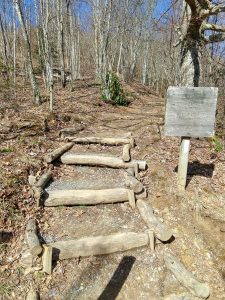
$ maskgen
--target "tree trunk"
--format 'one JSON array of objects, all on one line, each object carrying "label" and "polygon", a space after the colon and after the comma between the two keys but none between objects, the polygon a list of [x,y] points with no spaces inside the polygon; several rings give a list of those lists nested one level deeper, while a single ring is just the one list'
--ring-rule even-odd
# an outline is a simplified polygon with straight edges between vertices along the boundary
[{"label": "tree trunk", "polygon": [[183,41],[181,52],[181,77],[182,75],[181,84],[184,86],[191,86],[198,87],[199,85],[200,78],[201,72],[200,62],[199,51],[199,47],[198,42],[190,39],[189,41],[188,39]]},{"label": "tree trunk", "polygon": [[182,29],[184,38],[181,47],[181,85],[186,86],[191,86],[198,87],[200,79],[201,72],[200,61],[200,54],[199,50],[200,48],[199,39],[195,38],[192,32],[192,28],[190,27],[191,11],[190,7],[188,5],[184,0],[183,3],[183,20]]},{"label": "tree trunk", "polygon": [[19,0],[14,0],[14,3],[15,7],[18,17],[21,27],[23,36],[24,38],[26,51],[27,53],[27,64],[29,75],[30,80],[33,91],[33,97],[34,101],[38,106],[40,103],[40,94],[39,90],[34,73],[33,66],[32,58],[30,41],[29,38],[25,24],[23,14],[22,16],[22,11]]},{"label": "tree trunk", "polygon": [[58,43],[60,59],[61,75],[61,83],[63,88],[67,87],[66,86],[66,82],[65,65],[65,56],[64,49],[64,38],[63,19],[63,4],[62,0],[58,0],[57,5],[58,3],[57,11],[58,9]]}]

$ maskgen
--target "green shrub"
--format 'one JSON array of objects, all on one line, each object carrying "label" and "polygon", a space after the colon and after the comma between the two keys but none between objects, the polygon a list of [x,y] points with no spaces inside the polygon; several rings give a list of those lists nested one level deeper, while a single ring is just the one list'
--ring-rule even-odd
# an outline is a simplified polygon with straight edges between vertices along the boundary
[{"label": "green shrub", "polygon": [[126,97],[118,77],[114,73],[110,72],[106,75],[106,80],[104,85],[103,85],[101,89],[102,95],[102,99],[106,101],[109,101],[114,105],[128,106],[129,102],[126,98]]},{"label": "green shrub", "polygon": [[212,145],[211,147],[214,152],[219,152],[223,151],[223,145],[221,141],[218,137],[214,136],[211,138],[211,145]]},{"label": "green shrub", "polygon": [[0,153],[10,153],[14,151],[15,150],[11,147],[3,147],[5,148],[0,148]]}]

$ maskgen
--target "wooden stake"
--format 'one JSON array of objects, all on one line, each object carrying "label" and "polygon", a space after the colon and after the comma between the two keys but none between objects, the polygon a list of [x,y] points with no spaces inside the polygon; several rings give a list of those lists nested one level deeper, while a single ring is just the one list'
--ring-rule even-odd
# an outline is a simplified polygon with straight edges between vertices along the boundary
[{"label": "wooden stake", "polygon": [[141,193],[144,189],[144,187],[142,183],[133,176],[128,173],[125,174],[126,182],[125,180],[126,187],[132,190],[134,190],[135,193]]},{"label": "wooden stake", "polygon": [[190,146],[190,138],[188,137],[181,137],[180,152],[178,170],[178,190],[181,192],[185,191],[187,175],[188,162]]},{"label": "wooden stake", "polygon": [[134,192],[135,191],[131,190],[128,189],[127,191],[128,195],[129,203],[132,208],[135,209],[136,205],[135,197]]},{"label": "wooden stake", "polygon": [[152,230],[146,231],[148,232],[150,247],[151,251],[154,252],[155,250],[155,238],[154,231]]},{"label": "wooden stake", "polygon": [[52,272],[52,247],[48,245],[43,245],[43,250],[44,248],[42,259],[43,267],[43,271],[48,274],[50,275]]},{"label": "wooden stake", "polygon": [[123,149],[122,158],[124,162],[129,162],[131,160],[130,151],[131,145],[129,144],[125,144],[127,145],[124,145]]}]

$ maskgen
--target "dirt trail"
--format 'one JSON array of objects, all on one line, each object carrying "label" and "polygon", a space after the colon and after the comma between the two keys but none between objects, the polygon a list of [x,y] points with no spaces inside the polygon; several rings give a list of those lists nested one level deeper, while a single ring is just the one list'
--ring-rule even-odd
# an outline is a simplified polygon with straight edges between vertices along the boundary
[{"label": "dirt trail", "polygon": [[[186,195],[179,196],[176,191],[176,167],[178,155],[178,139],[168,139],[163,136],[164,101],[156,97],[139,96],[140,105],[134,104],[127,108],[116,108],[113,113],[95,112],[95,122],[81,133],[84,137],[87,133],[108,133],[113,131],[117,136],[124,132],[132,132],[138,145],[132,152],[132,157],[146,159],[150,168],[141,174],[143,183],[148,187],[149,196],[148,200],[154,208],[156,213],[174,232],[175,240],[169,244],[157,244],[156,253],[151,253],[150,249],[144,248],[106,256],[84,258],[61,263],[56,266],[53,274],[52,287],[43,295],[43,299],[130,299],[161,299],[169,294],[186,292],[165,267],[162,255],[167,251],[175,253],[199,280],[208,282],[211,288],[211,299],[225,299],[224,283],[218,255],[225,245],[225,235],[221,233],[213,237],[219,230],[214,221],[209,225],[208,221],[201,216],[201,209],[197,207],[208,194],[190,183]],[[128,204],[118,204],[105,206],[73,208],[47,209],[51,216],[43,231],[46,243],[53,240],[67,239],[130,231],[143,232],[146,228],[137,211],[133,211]],[[87,149],[83,146],[75,146],[75,150],[90,151],[90,145]],[[106,176],[94,173],[102,179],[104,187]],[[205,177],[199,177],[200,186]],[[103,152],[110,149],[97,149]],[[202,140],[202,145],[208,143]],[[116,175],[112,174],[111,181]],[[218,239],[221,243],[218,248]],[[64,276],[63,282],[60,273]],[[207,181],[213,180],[209,177]]]},{"label": "dirt trail", "polygon": [[[189,183],[185,195],[178,195],[176,187],[176,169],[178,160],[179,142],[178,138],[164,138],[163,133],[164,100],[149,94],[139,86],[129,87],[131,92],[135,93],[136,100],[127,108],[112,107],[107,105],[98,106],[99,100],[90,104],[91,97],[96,97],[96,88],[90,88],[89,96],[81,98],[73,105],[65,106],[65,114],[70,117],[69,127],[75,126],[78,122],[86,127],[79,135],[113,132],[118,135],[125,132],[132,132],[135,138],[137,146],[132,150],[132,157],[147,160],[148,170],[141,173],[141,180],[147,188],[149,196],[147,200],[153,207],[156,215],[160,217],[173,231],[175,240],[168,244],[157,243],[155,253],[151,253],[150,249],[146,247],[135,250],[109,255],[69,260],[56,263],[54,267],[53,274],[47,277],[35,272],[35,281],[32,273],[21,277],[21,293],[25,294],[31,281],[39,288],[42,300],[53,299],[76,299],[84,300],[106,299],[131,300],[142,299],[161,300],[167,295],[187,292],[165,267],[163,257],[165,252],[173,252],[198,279],[209,284],[211,291],[210,300],[225,299],[224,283],[225,279],[225,265],[224,261],[225,237],[223,230],[225,226],[225,190],[223,153],[212,158],[210,145],[207,140],[193,140],[190,156]],[[41,238],[46,242],[50,242],[93,235],[106,234],[131,231],[142,232],[147,229],[137,210],[132,210],[127,203],[122,204],[106,205],[87,207],[69,207],[47,208],[34,214],[38,218]],[[85,179],[79,175],[80,167],[75,168],[56,164],[54,168],[54,180],[68,180],[72,175],[82,184],[88,178],[98,177],[98,181],[104,186],[108,184],[112,186],[120,182],[123,175],[114,170],[99,170],[87,169]],[[117,154],[118,149],[103,146],[83,147],[75,145],[75,151],[94,151],[109,152]],[[46,136],[46,140],[50,138],[52,149],[60,142],[56,134],[50,137]],[[86,94],[82,87],[77,93],[75,99]],[[110,175],[110,181],[105,179]],[[56,111],[60,111],[60,104]]]}]

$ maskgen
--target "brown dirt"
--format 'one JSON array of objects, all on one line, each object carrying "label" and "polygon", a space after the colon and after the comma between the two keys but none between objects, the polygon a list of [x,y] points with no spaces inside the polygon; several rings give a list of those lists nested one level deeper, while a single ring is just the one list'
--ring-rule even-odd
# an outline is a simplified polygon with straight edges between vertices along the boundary
[{"label": "brown dirt", "polygon": [[[225,279],[225,192],[224,151],[214,154],[209,140],[193,140],[191,149],[188,182],[186,194],[179,194],[176,187],[177,167],[179,144],[179,138],[167,138],[163,136],[164,100],[151,94],[138,83],[126,87],[133,100],[128,108],[114,107],[101,101],[99,97],[99,89],[90,78],[75,83],[73,93],[69,88],[64,90],[56,86],[55,115],[49,115],[47,101],[39,107],[32,106],[30,88],[21,86],[18,91],[16,100],[11,99],[13,93],[5,92],[4,96],[9,98],[1,101],[0,137],[1,141],[1,166],[0,183],[1,187],[0,198],[1,221],[0,268],[1,272],[0,295],[1,299],[23,299],[32,284],[40,291],[41,299],[152,299],[161,299],[170,294],[179,294],[186,291],[164,266],[163,254],[171,250],[199,280],[207,282],[211,290],[210,300],[225,299],[224,283]],[[148,200],[154,208],[156,214],[173,230],[175,241],[165,244],[157,243],[155,253],[151,253],[150,249],[146,247],[126,252],[103,256],[67,260],[56,263],[51,276],[44,275],[37,266],[26,275],[20,264],[20,256],[23,245],[25,224],[29,217],[34,216],[38,221],[40,237],[44,242],[130,231],[143,232],[146,228],[137,210],[132,210],[127,203],[122,204],[81,207],[35,208],[35,203],[29,195],[29,188],[27,179],[29,174],[41,175],[48,166],[41,160],[44,154],[63,143],[58,134],[60,129],[79,125],[84,128],[80,135],[112,132],[116,135],[126,132],[133,132],[137,145],[132,151],[132,157],[147,160],[149,168],[146,172],[141,172],[141,179],[148,190],[149,195]],[[53,165],[54,180],[58,182],[71,179],[71,174],[80,181],[81,185],[92,178],[106,186],[110,183],[113,186],[121,184],[123,175],[120,171],[99,169],[64,166],[57,162]],[[107,152],[117,154],[121,152],[122,147],[86,146],[77,145],[74,151]],[[44,120],[47,120],[49,131],[44,131]]]}]

